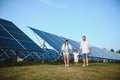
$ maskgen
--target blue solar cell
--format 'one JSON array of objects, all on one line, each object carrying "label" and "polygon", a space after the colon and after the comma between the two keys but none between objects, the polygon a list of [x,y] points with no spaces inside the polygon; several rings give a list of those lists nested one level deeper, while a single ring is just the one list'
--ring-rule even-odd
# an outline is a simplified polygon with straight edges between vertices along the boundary
[{"label": "blue solar cell", "polygon": [[45,41],[46,39],[46,43],[47,42],[54,48],[59,51],[60,51],[60,47],[62,46],[58,45],[57,41],[52,39],[52,37],[48,34],[44,32],[41,31],[41,32],[35,29],[31,28],[32,30],[36,32],[36,34],[40,35]]},{"label": "blue solar cell", "polygon": [[26,42],[20,41],[20,43],[22,43],[26,49],[31,50],[36,50],[34,51],[42,50],[40,47],[36,46],[36,44],[32,42]]},{"label": "blue solar cell", "polygon": [[12,24],[14,23],[11,23],[11,25],[2,24],[4,27],[5,28],[10,32],[14,32],[21,33],[23,32],[18,29],[20,28],[16,28],[18,27]]},{"label": "blue solar cell", "polygon": [[[1,32],[0,33],[1,33],[0,37],[3,38],[1,37],[12,38],[13,40],[15,40],[11,42],[13,42],[15,43],[13,44],[17,43],[15,42],[14,41],[16,41],[18,42],[17,45],[19,43],[23,48],[27,50],[31,50],[42,51],[42,49],[36,44],[24,33],[14,24],[11,22],[6,20],[0,19],[0,26],[1,24],[0,28]],[[9,45],[10,48],[10,45],[8,44],[0,47],[5,47],[5,46]],[[17,48],[20,46],[16,45],[18,46],[13,46]],[[9,42],[8,39],[7,42]],[[5,42],[6,41],[2,42],[5,43]]]},{"label": "blue solar cell", "polygon": [[96,51],[95,55],[96,53],[98,57],[102,58],[106,58],[106,56],[104,54],[99,48],[93,47],[92,51],[93,49]]},{"label": "blue solar cell", "polygon": [[33,42],[30,38],[25,35],[17,33],[10,33],[19,41],[26,41]]},{"label": "blue solar cell", "polygon": [[16,55],[20,57],[18,58],[24,58],[26,56],[22,54],[25,54],[24,53]]},{"label": "blue solar cell", "polygon": [[106,54],[107,56],[108,54],[111,59],[120,60],[120,55],[116,53],[105,50],[103,50]]},{"label": "blue solar cell", "polygon": [[7,32],[2,30],[2,32],[0,29],[0,37],[3,38],[1,37],[8,38],[12,38]]},{"label": "blue solar cell", "polygon": [[[45,42],[47,42],[54,48],[59,51],[61,50],[61,47],[63,43],[64,43],[67,38],[64,38],[53,34],[47,33],[43,31],[39,31],[35,29],[31,28],[33,30],[45,40],[47,41]],[[70,42],[70,43],[74,48],[75,49],[79,49],[80,48],[80,44],[79,44],[76,42],[72,40],[68,39]],[[76,44],[77,44],[77,45],[76,46]]]},{"label": "blue solar cell", "polygon": [[[60,51],[62,45],[67,38],[62,37],[49,33],[42,31],[32,28],[29,28],[37,34],[47,42],[54,48],[58,51]],[[102,49],[92,46],[92,49],[91,54],[88,55],[91,57],[101,58],[106,59],[111,59],[120,60],[120,54],[116,54],[118,53],[114,54],[108,51],[105,51]],[[75,49],[79,49],[80,47],[80,43],[77,42],[73,40],[69,39],[68,39],[74,50]],[[80,55],[82,55],[81,53]]]},{"label": "blue solar cell", "polygon": [[16,25],[11,22],[6,20],[0,19],[0,23],[3,27],[4,25],[4,29],[5,27],[9,32],[13,31],[11,32],[23,33],[20,29],[19,31],[19,29]]},{"label": "blue solar cell", "polygon": [[52,47],[58,50],[59,51],[60,51],[60,47],[62,47],[59,45],[63,45],[59,43],[61,42],[58,43],[57,38],[56,39],[53,35],[52,37],[52,34],[48,34],[48,33],[42,31],[43,36],[44,34],[44,39],[48,39],[45,41],[48,42],[51,46],[52,44]]},{"label": "blue solar cell", "polygon": [[56,51],[51,49],[49,49],[49,53],[48,53],[52,59],[56,59],[57,57]]},{"label": "blue solar cell", "polygon": [[8,58],[15,59],[16,57],[16,55],[11,51],[6,51],[6,54],[10,57]]},{"label": "blue solar cell", "polygon": [[6,24],[11,25],[11,22],[3,19],[0,19],[0,24],[3,25],[1,24]]},{"label": "blue solar cell", "polygon": [[50,35],[53,40],[55,39],[57,42],[60,42],[56,44],[58,44],[61,45],[66,41],[59,36],[52,34]]},{"label": "blue solar cell", "polygon": [[22,49],[24,48],[17,43],[19,42],[17,42],[13,39],[0,38],[0,47],[3,48],[11,48],[18,49]]},{"label": "blue solar cell", "polygon": [[0,24],[0,31],[3,31],[3,29]]}]

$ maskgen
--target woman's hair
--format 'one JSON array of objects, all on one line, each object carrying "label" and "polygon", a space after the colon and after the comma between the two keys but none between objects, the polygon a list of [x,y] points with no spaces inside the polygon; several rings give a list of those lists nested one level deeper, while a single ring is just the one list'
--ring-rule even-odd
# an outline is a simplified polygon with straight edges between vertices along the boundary
[{"label": "woman's hair", "polygon": [[69,40],[65,40],[65,44],[67,42],[69,42]]},{"label": "woman's hair", "polygon": [[[66,47],[66,42],[69,42],[69,40],[65,40],[65,45]],[[67,43],[67,45],[68,45],[68,44]]]}]

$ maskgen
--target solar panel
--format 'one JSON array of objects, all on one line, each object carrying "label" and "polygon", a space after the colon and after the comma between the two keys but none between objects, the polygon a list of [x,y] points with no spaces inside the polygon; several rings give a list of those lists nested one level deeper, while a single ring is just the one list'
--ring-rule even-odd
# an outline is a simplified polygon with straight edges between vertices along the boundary
[{"label": "solar panel", "polygon": [[0,47],[3,48],[8,48],[21,49],[25,49],[14,39],[3,29],[1,25],[0,26]]},{"label": "solar panel", "polygon": [[[39,30],[35,29],[30,27],[30,29],[34,32],[39,36],[42,38],[49,44],[54,48],[59,51],[60,51],[62,45],[67,38],[62,37],[49,33]],[[93,57],[107,59],[111,59],[120,60],[120,54],[116,54],[118,53],[114,54],[109,51],[105,51],[102,49],[92,46],[92,51],[90,55],[88,56]],[[73,40],[69,39],[68,39],[74,50],[75,49],[79,49],[80,47],[80,43],[77,42]]]},{"label": "solar panel", "polygon": [[4,20],[5,19],[0,19],[0,23],[3,27],[4,25],[4,28],[8,30],[9,32],[13,32],[22,33],[24,34],[17,26],[10,21]]},{"label": "solar panel", "polygon": [[[5,47],[9,46],[11,49],[13,42],[16,46],[13,47],[17,48],[21,47],[20,46],[26,50],[32,50],[41,51],[42,49],[35,43],[24,33],[14,24],[11,22],[6,20],[0,19],[0,23],[1,27],[0,28],[1,32],[0,33],[3,35],[0,35],[2,39],[0,39],[2,41],[3,41],[3,43],[9,42],[12,41],[11,44],[1,45],[1,47]],[[10,40],[11,41],[7,40],[7,42],[5,39],[8,38],[6,39],[10,38]],[[3,37],[7,37],[6,38],[3,40]],[[9,37],[13,37],[11,38]]]},{"label": "solar panel", "polygon": [[56,38],[52,36],[53,35],[42,31],[40,31],[36,29],[30,28],[31,29],[37,33],[35,34],[38,34],[40,36],[47,42],[54,48],[58,51],[60,51],[60,49],[63,43],[59,43],[57,42],[58,38],[57,40]]}]

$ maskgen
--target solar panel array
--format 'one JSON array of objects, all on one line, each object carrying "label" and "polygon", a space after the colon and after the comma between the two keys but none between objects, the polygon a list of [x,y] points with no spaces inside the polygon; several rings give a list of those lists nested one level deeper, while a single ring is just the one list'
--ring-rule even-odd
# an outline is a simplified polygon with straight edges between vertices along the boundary
[{"label": "solar panel array", "polygon": [[[55,49],[60,52],[61,48],[62,45],[67,38],[66,38],[59,36],[49,33],[36,29],[29,27],[30,29],[43,39],[50,45]],[[109,59],[116,60],[120,60],[120,54],[115,53],[105,50],[92,46],[92,51],[90,55],[88,56],[98,58]],[[77,42],[73,40],[69,39],[68,39],[74,50],[75,49],[79,49],[80,47],[80,43]]]},{"label": "solar panel array", "polygon": [[24,33],[14,24],[10,21],[4,20],[5,19],[0,19],[0,48],[5,48],[16,49],[31,50],[41,51],[42,49],[35,43]]},{"label": "solar panel array", "polygon": [[[6,53],[3,55],[2,53],[0,56],[0,58],[4,58],[7,57],[7,58],[11,57],[16,58],[15,54],[16,55],[14,51],[9,51],[9,50],[5,52],[4,51],[3,49],[16,49],[29,50],[42,51],[42,49],[35,43],[24,33],[14,24],[10,21],[4,20],[5,19],[0,19],[0,49],[1,47],[0,52],[3,53],[2,52]],[[33,31],[39,36],[43,39],[50,45],[59,52],[61,51],[61,47],[65,40],[68,39],[73,48],[73,50],[75,49],[79,49],[80,47],[80,43],[76,41],[60,36],[59,36],[49,33],[39,30],[35,29],[30,27],[31,30]],[[120,60],[120,54],[115,53],[105,50],[92,46],[92,51],[90,55],[88,56],[96,58],[110,59],[115,60]],[[26,55],[26,52],[18,52],[21,53],[17,55],[22,58],[23,58],[27,56],[28,59],[42,59],[43,55],[40,53],[32,53],[28,55],[28,52]],[[54,50],[50,50],[50,48],[48,52],[47,50],[44,54],[44,59],[47,60],[55,60],[58,56]],[[63,56],[61,58],[63,61]],[[71,57],[70,57],[71,59],[73,58]]]},{"label": "solar panel array", "polygon": [[[31,30],[32,30],[41,37],[55,49],[60,52],[61,51],[61,47],[64,42],[67,38],[66,38],[52,34],[42,31],[29,27]],[[73,47],[73,49],[79,49],[80,48],[80,44],[77,42],[73,40],[68,39],[70,43]]]}]

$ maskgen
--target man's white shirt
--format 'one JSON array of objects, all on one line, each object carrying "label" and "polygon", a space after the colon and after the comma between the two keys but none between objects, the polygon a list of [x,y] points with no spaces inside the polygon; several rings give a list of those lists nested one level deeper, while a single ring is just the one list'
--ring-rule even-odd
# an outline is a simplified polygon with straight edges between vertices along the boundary
[{"label": "man's white shirt", "polygon": [[85,53],[89,53],[89,51],[91,47],[91,46],[88,41],[82,41],[82,43],[80,45],[80,50],[82,50],[83,55]]}]

